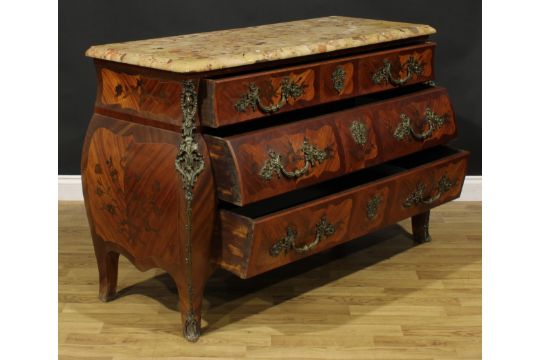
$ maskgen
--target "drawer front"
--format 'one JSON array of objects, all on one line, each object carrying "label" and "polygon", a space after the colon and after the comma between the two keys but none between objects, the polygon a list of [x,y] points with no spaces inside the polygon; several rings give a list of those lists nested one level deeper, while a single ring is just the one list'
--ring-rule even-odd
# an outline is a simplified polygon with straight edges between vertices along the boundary
[{"label": "drawer front", "polygon": [[434,71],[433,67],[434,59],[434,43],[420,47],[411,47],[403,49],[400,51],[388,51],[375,54],[365,58],[358,62],[359,95],[362,95],[386,90],[411,84],[433,80],[434,76]]},{"label": "drawer front", "polygon": [[456,135],[454,115],[446,90],[439,88],[432,88],[409,95],[375,103],[302,121],[225,138],[206,136],[213,164],[219,199],[239,205],[244,205],[333,178],[391,159],[446,142]]},{"label": "drawer front", "polygon": [[219,127],[242,122],[262,117],[346,98],[385,90],[390,88],[423,82],[434,79],[433,64],[434,43],[411,46],[336,59],[281,69],[219,79],[205,79],[205,95],[202,102],[202,112],[201,121],[204,126]]},{"label": "drawer front", "polygon": [[183,117],[179,99],[182,95],[182,83],[171,79],[167,79],[144,73],[138,73],[125,69],[119,69],[114,64],[110,69],[99,63],[97,67],[98,79],[98,92],[95,106],[100,110],[111,111],[124,115],[124,118],[131,116],[138,116],[172,130],[176,130],[182,123]]},{"label": "drawer front", "polygon": [[460,195],[466,171],[468,153],[460,151],[449,156],[372,182],[285,210],[256,218],[239,215],[227,210],[221,210],[220,219],[227,227],[221,229],[220,238],[223,243],[220,254],[217,259],[218,264],[242,277],[250,277],[330,248],[336,245],[359,237],[377,229],[428,210],[433,207],[456,198]]}]

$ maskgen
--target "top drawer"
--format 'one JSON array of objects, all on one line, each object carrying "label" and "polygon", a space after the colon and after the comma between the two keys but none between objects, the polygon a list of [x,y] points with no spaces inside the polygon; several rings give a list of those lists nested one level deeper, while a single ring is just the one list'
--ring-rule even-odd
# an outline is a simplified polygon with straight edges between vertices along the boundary
[{"label": "top drawer", "polygon": [[206,79],[206,92],[202,102],[202,112],[201,121],[204,126],[216,128],[275,114],[342,99],[381,91],[396,87],[434,80],[433,61],[434,43],[430,42],[425,44],[369,53],[280,69],[218,79]]}]

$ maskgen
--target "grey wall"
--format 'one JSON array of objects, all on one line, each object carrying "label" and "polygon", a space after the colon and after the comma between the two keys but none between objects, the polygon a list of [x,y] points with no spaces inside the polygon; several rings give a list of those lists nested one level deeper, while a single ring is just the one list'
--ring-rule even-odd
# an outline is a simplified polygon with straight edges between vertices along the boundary
[{"label": "grey wall", "polygon": [[208,31],[323,16],[338,15],[430,24],[439,31],[433,38],[438,44],[436,52],[436,74],[437,84],[448,88],[457,114],[459,137],[452,145],[472,151],[469,169],[469,175],[481,175],[481,0],[439,1],[432,0],[326,1],[318,0],[228,1],[196,0],[192,1],[156,0],[150,1],[60,0],[59,5],[59,174],[78,174],[82,144],[86,127],[91,116],[95,95],[96,81],[92,60],[84,57],[84,52],[90,45]]}]

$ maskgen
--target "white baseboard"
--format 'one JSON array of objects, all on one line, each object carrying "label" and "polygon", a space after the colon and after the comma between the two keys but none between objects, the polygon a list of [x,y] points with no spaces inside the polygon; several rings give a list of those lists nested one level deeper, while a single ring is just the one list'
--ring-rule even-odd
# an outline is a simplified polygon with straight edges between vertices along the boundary
[{"label": "white baseboard", "polygon": [[81,179],[81,175],[58,175],[58,201],[83,201],[83,196]]},{"label": "white baseboard", "polygon": [[[83,199],[81,180],[81,175],[58,175],[58,200],[65,201],[82,201]],[[461,196],[461,197],[455,201],[482,201],[482,176],[466,176]]]},{"label": "white baseboard", "polygon": [[482,201],[482,176],[466,176],[460,198],[455,201]]}]

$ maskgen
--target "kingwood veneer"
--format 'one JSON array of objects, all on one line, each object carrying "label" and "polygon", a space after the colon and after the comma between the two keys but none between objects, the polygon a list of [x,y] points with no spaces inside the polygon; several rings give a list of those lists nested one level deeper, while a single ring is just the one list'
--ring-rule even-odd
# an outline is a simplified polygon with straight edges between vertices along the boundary
[{"label": "kingwood veneer", "polygon": [[81,165],[84,195],[100,277],[99,297],[105,302],[115,296],[119,254],[126,256],[140,271],[158,266],[172,275],[178,287],[184,336],[192,342],[200,336],[202,298],[206,281],[216,265],[245,278],[285,265],[411,216],[414,236],[417,242],[429,241],[429,209],[460,196],[467,165],[468,153],[442,146],[457,135],[454,114],[446,89],[434,86],[434,43],[426,40],[435,31],[430,26],[340,17],[331,17],[256,27],[90,47],[86,54],[94,58],[98,77],[97,100],[85,140]]}]

